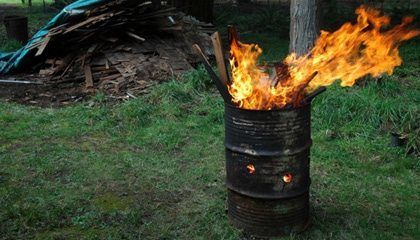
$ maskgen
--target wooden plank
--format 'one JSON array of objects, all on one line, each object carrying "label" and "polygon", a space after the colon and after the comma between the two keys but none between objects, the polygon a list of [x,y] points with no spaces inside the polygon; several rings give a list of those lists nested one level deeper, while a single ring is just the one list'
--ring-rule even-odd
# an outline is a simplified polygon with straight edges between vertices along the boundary
[{"label": "wooden plank", "polygon": [[60,65],[64,64],[64,61],[59,59],[48,59],[44,62],[51,65]]},{"label": "wooden plank", "polygon": [[60,78],[61,80],[64,76],[66,74],[73,64],[76,58],[75,57],[71,57],[71,59],[60,76]]},{"label": "wooden plank", "polygon": [[107,69],[111,68],[109,66],[109,62],[107,58],[105,56],[105,68]]},{"label": "wooden plank", "polygon": [[37,52],[36,52],[35,56],[37,56],[41,55],[44,51],[50,40],[50,36],[47,35],[44,39],[42,43],[38,48]]},{"label": "wooden plank", "polygon": [[112,14],[110,13],[105,13],[97,16],[91,17],[90,17],[84,21],[78,23],[74,25],[69,27],[65,30],[63,34],[66,34],[88,24],[93,22],[97,20],[105,20],[107,16],[108,17],[112,16]]},{"label": "wooden plank", "polygon": [[39,74],[44,76],[48,75],[52,75],[54,72],[54,70],[52,69],[41,69],[40,71],[39,69]]},{"label": "wooden plank", "polygon": [[194,44],[193,47],[200,59],[211,78],[214,82],[216,86],[216,87],[226,103],[231,103],[232,99],[230,94],[226,85],[222,83],[222,82],[213,70],[205,55],[197,44]]},{"label": "wooden plank", "polygon": [[133,38],[142,42],[146,41],[146,39],[139,36],[131,32],[128,32],[127,30],[126,34],[131,37],[133,37]]},{"label": "wooden plank", "polygon": [[105,77],[101,77],[100,79],[101,83],[103,81],[107,81],[111,80],[116,79],[122,76],[120,73],[116,73],[116,74],[109,75]]},{"label": "wooden plank", "polygon": [[224,57],[222,46],[221,38],[219,32],[215,32],[211,37],[212,43],[213,43],[214,51],[220,76],[221,79],[224,84],[226,85],[230,82],[228,76],[228,74]]},{"label": "wooden plank", "polygon": [[86,90],[91,91],[89,90],[93,89],[93,79],[92,72],[91,68],[89,64],[85,64],[84,66],[85,82]]}]

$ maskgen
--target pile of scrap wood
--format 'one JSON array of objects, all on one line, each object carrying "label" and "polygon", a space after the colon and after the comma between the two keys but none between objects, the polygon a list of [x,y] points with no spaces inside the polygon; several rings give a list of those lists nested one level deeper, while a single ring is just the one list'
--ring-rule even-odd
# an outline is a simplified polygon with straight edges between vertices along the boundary
[{"label": "pile of scrap wood", "polygon": [[184,14],[169,6],[165,6],[160,0],[158,4],[150,1],[126,0],[112,0],[100,5],[81,16],[68,20],[65,24],[52,28],[46,36],[31,46],[36,53],[37,62],[25,70],[26,73],[36,73],[44,83],[52,84],[61,89],[66,88],[80,88],[84,93],[98,90],[119,98],[140,94],[149,86],[190,70],[199,62],[191,46],[196,43],[203,46],[207,55],[212,55],[211,41],[209,34],[213,29],[212,25],[200,22],[193,18]]}]

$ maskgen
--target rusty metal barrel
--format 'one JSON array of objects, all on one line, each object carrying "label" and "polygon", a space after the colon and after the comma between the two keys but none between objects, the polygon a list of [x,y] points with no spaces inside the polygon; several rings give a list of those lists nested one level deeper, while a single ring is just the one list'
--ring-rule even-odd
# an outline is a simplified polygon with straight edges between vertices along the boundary
[{"label": "rusty metal barrel", "polygon": [[305,230],[309,224],[309,191],[310,181],[309,170],[311,138],[310,118],[311,108],[310,103],[298,108],[274,110],[247,110],[238,108],[230,104],[225,104],[225,131],[226,165],[227,176],[226,183],[228,190],[228,215],[232,224],[248,234],[261,237],[275,237]]},{"label": "rusty metal barrel", "polygon": [[3,20],[6,30],[7,36],[9,39],[13,39],[18,41],[24,44],[28,41],[28,18],[24,16],[10,15],[6,16],[5,15]]}]

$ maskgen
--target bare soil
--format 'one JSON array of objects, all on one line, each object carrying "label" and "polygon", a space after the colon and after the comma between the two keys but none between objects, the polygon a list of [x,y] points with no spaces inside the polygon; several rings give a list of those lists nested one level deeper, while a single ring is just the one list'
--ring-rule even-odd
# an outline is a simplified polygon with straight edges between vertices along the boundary
[{"label": "bare soil", "polygon": [[75,84],[70,83],[64,89],[62,86],[58,86],[54,84],[29,84],[7,83],[0,83],[0,99],[9,102],[16,102],[22,104],[32,105],[44,107],[57,107],[62,106],[85,99],[89,95],[83,91],[82,87]]}]

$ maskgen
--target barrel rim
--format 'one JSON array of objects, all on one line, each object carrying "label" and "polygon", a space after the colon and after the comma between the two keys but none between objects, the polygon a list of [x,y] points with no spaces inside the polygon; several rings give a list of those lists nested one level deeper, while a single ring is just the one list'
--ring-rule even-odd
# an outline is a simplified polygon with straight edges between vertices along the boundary
[{"label": "barrel rim", "polygon": [[3,17],[3,21],[7,21],[20,20],[27,20],[28,18],[27,16],[19,15],[6,15],[4,16]]},{"label": "barrel rim", "polygon": [[229,151],[237,153],[242,154],[247,154],[247,155],[259,157],[259,156],[264,157],[274,157],[279,156],[277,157],[286,156],[292,156],[311,148],[313,144],[313,142],[311,138],[310,138],[308,142],[304,145],[292,151],[288,149],[284,150],[271,151],[269,150],[250,150],[249,148],[234,146],[235,145],[229,143],[225,140],[224,144],[226,149],[231,150]]}]

